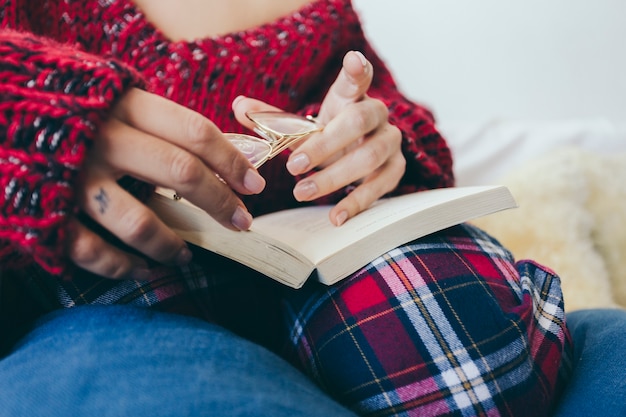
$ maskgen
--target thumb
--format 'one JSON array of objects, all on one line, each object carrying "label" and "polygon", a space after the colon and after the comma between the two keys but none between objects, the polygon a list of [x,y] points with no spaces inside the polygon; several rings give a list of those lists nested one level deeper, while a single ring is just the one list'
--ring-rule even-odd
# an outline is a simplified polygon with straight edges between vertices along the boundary
[{"label": "thumb", "polygon": [[254,124],[246,115],[247,112],[262,111],[283,111],[278,108],[259,100],[243,96],[237,96],[232,103],[232,108],[237,121],[244,126],[250,129],[254,129]]},{"label": "thumb", "polygon": [[366,94],[371,84],[373,76],[373,69],[371,64],[360,51],[350,51],[344,56],[342,68],[337,78],[331,86],[322,104],[318,118],[323,123],[327,123],[348,104],[360,101]]}]

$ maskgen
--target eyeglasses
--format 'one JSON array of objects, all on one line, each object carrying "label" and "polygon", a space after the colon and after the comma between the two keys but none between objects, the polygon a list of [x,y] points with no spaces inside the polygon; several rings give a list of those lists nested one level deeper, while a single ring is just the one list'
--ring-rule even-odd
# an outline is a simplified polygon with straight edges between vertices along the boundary
[{"label": "eyeglasses", "polygon": [[[255,125],[254,130],[261,138],[239,133],[225,133],[224,135],[245,155],[255,168],[259,168],[263,164],[277,155],[285,149],[310,135],[323,129],[324,125],[318,122],[311,116],[305,117],[286,112],[274,111],[264,111],[262,112],[249,112],[245,114]],[[180,196],[174,191],[173,200],[181,200]]]},{"label": "eyeglasses", "polygon": [[261,138],[239,133],[226,133],[225,136],[245,155],[255,168],[259,168],[263,164],[277,155],[285,149],[315,132],[321,131],[325,127],[310,116],[305,117],[286,112],[272,111],[250,112],[245,114],[255,125],[254,130]]}]

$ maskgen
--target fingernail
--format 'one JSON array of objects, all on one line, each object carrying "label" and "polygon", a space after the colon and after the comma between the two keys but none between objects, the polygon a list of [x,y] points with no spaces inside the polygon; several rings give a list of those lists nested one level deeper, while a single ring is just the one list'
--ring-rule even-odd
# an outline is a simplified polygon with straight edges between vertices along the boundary
[{"label": "fingernail", "polygon": [[354,51],[356,55],[357,55],[361,62],[363,66],[363,67],[367,67],[367,60],[365,56],[364,56],[362,52],[358,51]]},{"label": "fingernail", "polygon": [[306,200],[313,196],[317,193],[318,189],[316,185],[313,181],[304,181],[297,184],[294,189],[294,197],[299,201]]},{"label": "fingernail", "polygon": [[131,279],[137,280],[144,281],[149,279],[151,275],[150,270],[146,267],[136,267],[131,270],[130,275]]},{"label": "fingernail", "polygon": [[245,188],[252,193],[257,194],[261,192],[264,188],[266,184],[265,179],[256,171],[252,169],[248,169],[244,177],[243,183]]},{"label": "fingernail", "polygon": [[337,227],[338,226],[340,226],[345,223],[349,216],[347,211],[341,211],[335,218]]},{"label": "fingernail", "polygon": [[185,246],[185,247],[181,248],[177,255],[175,259],[175,264],[179,266],[184,266],[188,264],[191,260],[193,256],[192,252]]},{"label": "fingernail", "polygon": [[303,172],[309,167],[310,161],[307,155],[303,153],[300,153],[293,156],[289,160],[286,165],[287,168],[290,173],[295,175]]},{"label": "fingernail", "polygon": [[234,99],[232,103],[232,107],[235,107],[239,102],[245,98],[245,96],[241,95],[239,95]]},{"label": "fingernail", "polygon": [[232,225],[238,229],[243,231],[249,229],[252,223],[252,216],[245,210],[242,207],[238,206],[233,215],[231,220]]}]

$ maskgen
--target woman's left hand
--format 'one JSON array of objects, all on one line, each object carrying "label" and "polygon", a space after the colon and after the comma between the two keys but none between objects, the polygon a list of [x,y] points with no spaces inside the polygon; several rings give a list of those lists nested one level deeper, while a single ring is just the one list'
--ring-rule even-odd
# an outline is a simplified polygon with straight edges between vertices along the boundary
[{"label": "woman's left hand", "polygon": [[[330,221],[338,226],[368,207],[379,198],[395,188],[405,171],[406,162],[401,150],[401,134],[398,128],[388,122],[388,108],[380,101],[367,96],[373,75],[373,67],[360,52],[351,51],[344,56],[343,67],[322,103],[317,120],[325,125],[324,131],[313,134],[293,151],[287,163],[287,168],[292,175],[304,174],[315,168],[319,170],[296,184],[293,192],[297,201],[310,201],[352,184],[356,188],[330,211]],[[277,109],[257,100],[249,99],[236,99],[233,104],[236,117],[242,124],[249,125],[244,114],[248,111]]]}]

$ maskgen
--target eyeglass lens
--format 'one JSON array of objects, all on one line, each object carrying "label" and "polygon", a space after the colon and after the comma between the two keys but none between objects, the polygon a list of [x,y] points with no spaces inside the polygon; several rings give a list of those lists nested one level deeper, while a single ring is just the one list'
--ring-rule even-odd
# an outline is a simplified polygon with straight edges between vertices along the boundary
[{"label": "eyeglass lens", "polygon": [[323,126],[318,123],[313,119],[304,117],[286,112],[253,112],[247,113],[247,117],[255,123],[254,131],[266,140],[243,134],[230,133],[226,134],[229,139],[250,161],[253,165],[257,168],[289,146],[309,135],[314,132],[322,130]]}]

